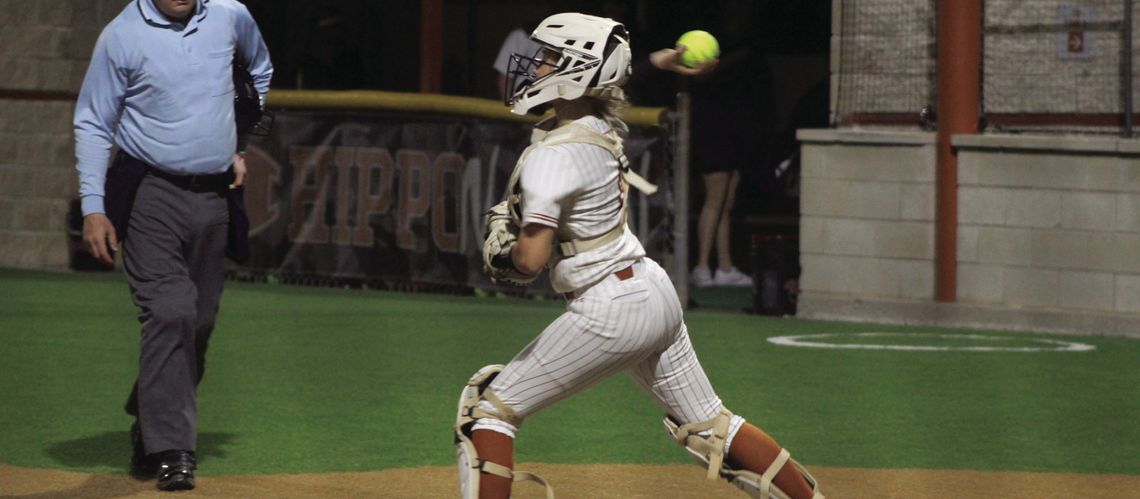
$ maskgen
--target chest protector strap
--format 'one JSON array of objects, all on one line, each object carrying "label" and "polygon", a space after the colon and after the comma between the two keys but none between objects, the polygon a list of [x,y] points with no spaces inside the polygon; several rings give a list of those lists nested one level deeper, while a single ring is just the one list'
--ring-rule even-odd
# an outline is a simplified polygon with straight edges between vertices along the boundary
[{"label": "chest protector strap", "polygon": [[622,199],[622,213],[620,222],[606,232],[592,237],[559,241],[558,248],[562,257],[569,257],[601,247],[619,238],[624,232],[626,224],[628,203],[623,200],[630,184],[648,195],[656,192],[657,187],[630,169],[629,162],[623,151],[622,138],[615,132],[603,134],[588,126],[573,123],[560,127],[548,132],[542,129],[544,123],[539,123],[532,134],[532,143],[521,155],[513,171],[508,184],[507,190],[511,216],[517,224],[521,225],[521,211],[520,207],[521,195],[519,184],[522,166],[530,153],[538,147],[575,143],[591,144],[607,150],[614,158],[612,164],[619,169],[621,176],[620,186]]}]

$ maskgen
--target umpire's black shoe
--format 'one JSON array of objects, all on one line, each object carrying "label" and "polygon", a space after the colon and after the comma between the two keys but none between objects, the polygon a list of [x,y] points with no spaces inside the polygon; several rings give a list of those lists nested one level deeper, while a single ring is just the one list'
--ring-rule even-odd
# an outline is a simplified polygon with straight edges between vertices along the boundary
[{"label": "umpire's black shoe", "polygon": [[138,479],[145,480],[153,478],[157,471],[157,463],[153,456],[148,456],[143,445],[140,425],[137,420],[132,425],[130,429],[130,436],[132,447],[132,454],[130,464],[130,475]]},{"label": "umpire's black shoe", "polygon": [[190,490],[195,488],[194,470],[196,469],[196,460],[193,452],[181,450],[168,450],[154,456],[159,464],[156,473],[157,481],[156,487],[160,490],[167,491]]}]

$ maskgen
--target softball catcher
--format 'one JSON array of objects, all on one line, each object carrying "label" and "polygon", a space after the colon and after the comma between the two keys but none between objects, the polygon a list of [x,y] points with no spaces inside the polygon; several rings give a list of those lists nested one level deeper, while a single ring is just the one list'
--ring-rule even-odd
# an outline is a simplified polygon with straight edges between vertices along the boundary
[{"label": "softball catcher", "polygon": [[513,481],[534,481],[546,487],[547,498],[553,497],[553,489],[537,475],[514,470],[513,438],[526,417],[620,372],[627,372],[664,410],[666,432],[708,469],[708,478],[722,477],[754,497],[781,499],[822,498],[816,480],[767,434],[727,409],[716,395],[691,345],[675,290],[665,271],[649,258],[625,222],[626,196],[630,185],[650,193],[656,188],[629,170],[621,142],[628,129],[618,116],[627,105],[622,88],[632,72],[629,35],[622,23],[578,13],[562,13],[543,20],[531,36],[543,48],[534,56],[514,54],[508,73],[507,105],[518,115],[541,105],[553,105],[555,116],[536,125],[531,145],[520,157],[507,189],[507,199],[492,208],[487,215],[483,265],[493,280],[523,286],[531,283],[542,269],[549,268],[552,287],[567,298],[567,310],[506,365],[488,365],[474,374],[460,393],[455,434],[461,494],[464,499],[508,497]]}]

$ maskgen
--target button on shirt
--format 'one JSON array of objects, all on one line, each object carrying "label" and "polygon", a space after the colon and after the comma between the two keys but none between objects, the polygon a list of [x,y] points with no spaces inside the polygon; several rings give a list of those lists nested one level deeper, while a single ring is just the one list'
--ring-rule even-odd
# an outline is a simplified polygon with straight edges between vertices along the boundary
[{"label": "button on shirt", "polygon": [[186,25],[167,19],[150,0],[134,0],[104,28],[97,42],[78,100],[74,122],[83,214],[103,213],[104,181],[113,142],[126,153],[168,173],[183,175],[214,174],[228,170],[236,148],[232,62],[243,61],[253,76],[257,90],[263,95],[268,92],[272,71],[268,51],[256,25],[245,6],[234,0],[200,0]]}]

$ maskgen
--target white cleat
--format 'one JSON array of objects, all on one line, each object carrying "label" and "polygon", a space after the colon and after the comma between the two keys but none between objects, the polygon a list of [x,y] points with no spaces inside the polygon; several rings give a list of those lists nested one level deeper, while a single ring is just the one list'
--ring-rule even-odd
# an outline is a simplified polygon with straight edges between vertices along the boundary
[{"label": "white cleat", "polygon": [[712,281],[714,286],[739,287],[751,287],[753,283],[751,277],[741,272],[736,267],[731,267],[727,270],[718,269]]},{"label": "white cleat", "polygon": [[690,277],[690,283],[697,287],[706,287],[713,286],[714,284],[712,273],[708,267],[697,266],[693,270]]}]

